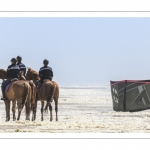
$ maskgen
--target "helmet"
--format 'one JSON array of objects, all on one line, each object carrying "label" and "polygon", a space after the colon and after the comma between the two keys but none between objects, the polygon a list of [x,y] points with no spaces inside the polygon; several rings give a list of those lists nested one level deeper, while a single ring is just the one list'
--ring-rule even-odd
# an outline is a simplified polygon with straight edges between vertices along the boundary
[{"label": "helmet", "polygon": [[17,61],[21,61],[22,59],[22,57],[21,56],[17,56]]},{"label": "helmet", "polygon": [[49,62],[46,58],[43,62],[44,64],[48,64]]},{"label": "helmet", "polygon": [[17,62],[16,58],[12,58],[11,61],[12,62],[16,63]]}]

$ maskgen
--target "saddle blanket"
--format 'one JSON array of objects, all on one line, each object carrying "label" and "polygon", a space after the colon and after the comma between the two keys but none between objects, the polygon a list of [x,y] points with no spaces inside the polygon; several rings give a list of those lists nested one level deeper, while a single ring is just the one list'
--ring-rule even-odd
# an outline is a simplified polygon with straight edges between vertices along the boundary
[{"label": "saddle blanket", "polygon": [[9,88],[12,84],[12,82],[10,83],[6,86],[5,91],[6,93],[9,89]]}]

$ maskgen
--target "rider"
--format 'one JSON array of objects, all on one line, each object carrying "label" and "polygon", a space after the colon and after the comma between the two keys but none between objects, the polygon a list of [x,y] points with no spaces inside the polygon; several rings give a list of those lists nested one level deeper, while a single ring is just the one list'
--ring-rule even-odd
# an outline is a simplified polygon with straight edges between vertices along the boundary
[{"label": "rider", "polygon": [[49,79],[51,81],[53,76],[53,72],[51,67],[48,66],[49,62],[46,58],[43,62],[44,66],[40,68],[39,73],[40,79],[41,77],[41,81],[42,83],[44,79]]},{"label": "rider", "polygon": [[1,98],[1,100],[5,100],[5,89],[8,84],[12,82],[10,81],[14,78],[18,78],[19,77],[19,73],[20,69],[18,65],[16,64],[17,60],[14,58],[12,58],[11,61],[12,64],[8,66],[7,71],[7,80],[4,82],[3,82],[1,87],[2,91],[3,98]]},{"label": "rider", "polygon": [[[43,85],[43,80],[45,79],[49,79],[51,81],[53,76],[53,72],[51,67],[48,66],[49,62],[46,58],[43,62],[44,66],[40,68],[39,72],[40,80],[34,84],[37,86],[35,87],[39,88],[42,83]],[[36,100],[37,98],[37,93],[36,95]]]},{"label": "rider", "polygon": [[22,57],[21,56],[17,56],[17,65],[19,65],[20,69],[20,71],[24,71],[24,77],[26,73],[26,66],[20,61],[22,61]]},{"label": "rider", "polygon": [[38,83],[42,84],[44,79],[49,79],[51,81],[53,76],[53,72],[51,67],[48,66],[49,62],[46,58],[43,62],[44,66],[40,68],[39,72],[40,80],[36,85],[37,87],[37,84],[40,84]]}]

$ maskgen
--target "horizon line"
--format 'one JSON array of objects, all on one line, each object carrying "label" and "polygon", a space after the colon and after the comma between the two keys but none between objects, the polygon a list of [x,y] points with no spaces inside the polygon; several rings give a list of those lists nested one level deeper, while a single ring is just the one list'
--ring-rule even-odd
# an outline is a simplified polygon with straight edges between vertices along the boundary
[{"label": "horizon line", "polygon": [[129,11],[131,10],[127,11],[106,11],[108,10],[104,11],[97,11],[99,10],[91,11],[80,11],[82,10],[76,11],[48,11],[50,10],[42,11],[36,11],[38,10],[34,11],[30,11],[32,10],[26,11],[9,11],[5,10],[7,11],[0,11],[1,12],[80,12],[78,13],[82,12],[86,12],[84,13],[89,12],[120,12],[118,13],[123,12],[145,12],[143,13],[148,12],[150,12],[150,10],[142,11],[137,11],[139,10],[133,11]]}]

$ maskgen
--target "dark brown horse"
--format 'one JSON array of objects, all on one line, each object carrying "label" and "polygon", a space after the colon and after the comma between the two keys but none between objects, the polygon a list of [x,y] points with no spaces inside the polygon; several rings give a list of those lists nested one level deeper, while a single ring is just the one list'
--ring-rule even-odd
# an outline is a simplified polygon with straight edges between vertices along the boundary
[{"label": "dark brown horse", "polygon": [[[44,100],[47,100],[47,103],[45,109],[46,107],[46,110],[49,105],[50,115],[50,121],[52,121],[52,109],[51,102],[52,98],[54,99],[55,103],[56,120],[57,122],[58,120],[58,114],[57,116],[58,108],[58,104],[59,92],[59,88],[57,83],[53,81],[47,80],[47,81],[43,83],[39,91],[38,92],[38,100],[42,101],[41,102],[41,119],[43,122],[43,118],[44,104]],[[35,83],[40,80],[40,78],[37,72],[33,70],[30,68],[29,67],[26,75],[26,79],[29,80],[33,80],[34,84]],[[49,95],[49,92],[47,92],[51,89],[53,96],[52,94],[50,98],[48,95]],[[36,108],[37,106],[37,101],[36,103]]]},{"label": "dark brown horse", "polygon": [[[12,101],[13,105],[12,109],[13,113],[13,120],[16,120],[15,114],[15,110],[16,102],[17,100],[18,112],[18,116],[17,120],[21,119],[20,118],[21,112],[25,104],[26,106],[26,120],[29,120],[30,118],[31,101],[31,90],[30,85],[26,82],[22,80],[18,80],[18,81],[13,82],[11,86],[10,86],[8,91],[6,93],[5,91],[6,100],[4,100],[6,113],[6,121],[9,121],[10,119],[10,101]],[[5,74],[6,76],[5,72],[6,74],[5,70],[1,69],[0,72],[0,78],[4,80],[4,78],[5,78],[7,77],[2,75]]]}]

